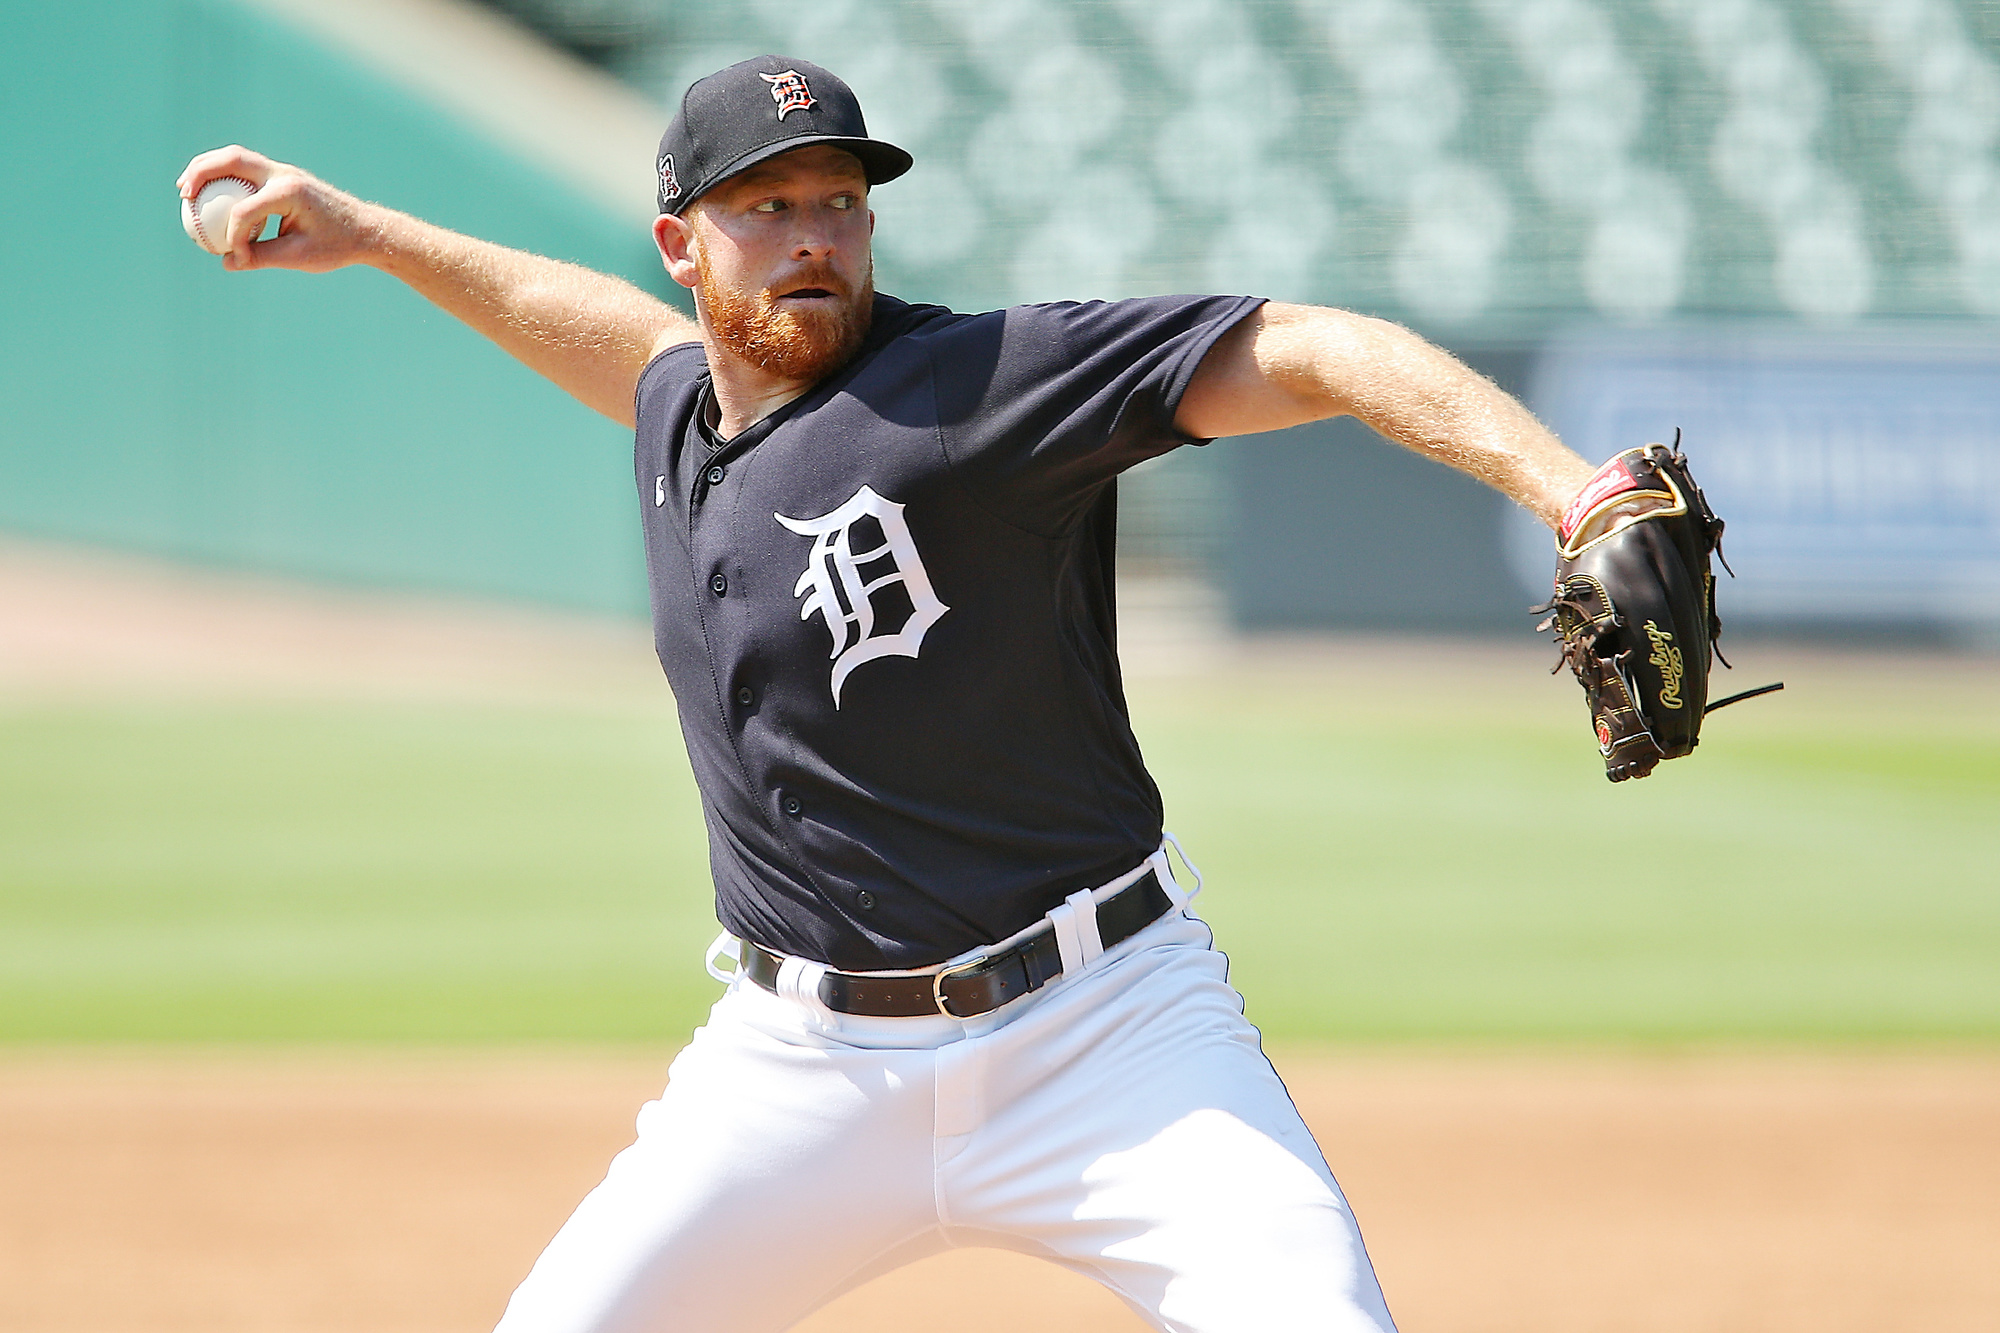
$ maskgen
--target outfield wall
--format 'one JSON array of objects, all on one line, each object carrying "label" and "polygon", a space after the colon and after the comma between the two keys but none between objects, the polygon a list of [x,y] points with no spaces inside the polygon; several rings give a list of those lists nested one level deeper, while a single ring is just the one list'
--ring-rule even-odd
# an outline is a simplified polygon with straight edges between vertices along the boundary
[{"label": "outfield wall", "polygon": [[374,272],[227,274],[188,242],[177,223],[174,176],[193,153],[237,140],[448,226],[664,287],[642,213],[541,165],[464,112],[273,9],[213,0],[68,0],[0,10],[0,73],[9,170],[0,175],[0,208],[35,225],[1,260],[8,311],[0,320],[0,525],[17,532],[350,583],[431,587],[633,613],[645,605],[626,431],[586,410],[396,283]]}]

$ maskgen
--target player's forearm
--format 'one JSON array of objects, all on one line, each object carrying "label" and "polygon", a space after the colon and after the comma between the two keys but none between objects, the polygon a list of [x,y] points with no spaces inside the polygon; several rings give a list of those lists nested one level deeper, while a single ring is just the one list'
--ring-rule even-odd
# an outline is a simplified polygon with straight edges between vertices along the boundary
[{"label": "player's forearm", "polygon": [[[633,393],[639,374],[652,355],[666,344],[699,336],[696,327],[664,303],[621,280],[448,231],[341,191],[302,169],[236,144],[194,156],[176,181],[185,214],[198,211],[204,189],[235,181],[251,192],[190,233],[235,273],[276,267],[316,273],[366,263],[389,272],[591,407],[628,425],[633,422]],[[266,241],[257,239],[275,219],[278,233]]]},{"label": "player's forearm", "polygon": [[1176,424],[1197,437],[1260,433],[1351,413],[1397,442],[1484,480],[1552,525],[1592,471],[1513,398],[1445,352],[1398,325],[1334,309],[1268,303],[1219,341],[1201,366],[1182,401]]},{"label": "player's forearm", "polygon": [[1399,325],[1338,311],[1323,311],[1305,325],[1314,346],[1307,383],[1333,414],[1352,414],[1405,447],[1448,464],[1491,485],[1554,527],[1567,503],[1592,473],[1590,465],[1565,446],[1517,400],[1452,356]]},{"label": "player's forearm", "polygon": [[633,393],[638,375],[661,342],[683,328],[691,340],[696,327],[662,301],[624,281],[580,267],[464,236],[385,208],[366,206],[362,260],[398,279],[594,409],[629,426],[633,420]]},{"label": "player's forearm", "polygon": [[1341,336],[1352,344],[1335,360],[1338,381],[1328,387],[1330,401],[1406,447],[1434,458],[1490,484],[1553,527],[1571,498],[1589,477],[1593,468],[1567,447],[1514,398],[1452,356],[1397,325],[1351,317],[1357,323]]}]

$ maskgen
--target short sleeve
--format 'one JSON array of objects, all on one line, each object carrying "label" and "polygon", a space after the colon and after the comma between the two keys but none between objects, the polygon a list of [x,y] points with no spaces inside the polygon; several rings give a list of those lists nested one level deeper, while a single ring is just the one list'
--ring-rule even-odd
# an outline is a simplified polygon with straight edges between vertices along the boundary
[{"label": "short sleeve", "polygon": [[1057,536],[1079,519],[1105,483],[1129,467],[1192,441],[1173,425],[1181,398],[1200,363],[1219,338],[1263,302],[1249,297],[1170,296],[1119,301],[1020,306],[962,319],[924,340],[931,360],[943,448],[960,481],[1000,518],[1029,531]]},{"label": "short sleeve", "polygon": [[708,372],[705,346],[698,341],[673,344],[655,356],[642,368],[634,387],[635,416],[642,419],[658,404],[683,392]]}]

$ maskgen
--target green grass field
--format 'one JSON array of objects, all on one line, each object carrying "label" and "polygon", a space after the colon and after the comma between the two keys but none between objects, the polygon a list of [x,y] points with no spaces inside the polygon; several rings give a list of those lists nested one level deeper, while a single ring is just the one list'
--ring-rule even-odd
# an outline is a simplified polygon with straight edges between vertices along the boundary
[{"label": "green grass field", "polygon": [[[1635,786],[1604,783],[1571,685],[1511,685],[1493,700],[1439,688],[1384,689],[1367,675],[1247,670],[1143,686],[1134,707],[1175,828],[1209,877],[1200,909],[1216,926],[1256,1020],[1279,1039],[1618,1042],[1996,1039],[2000,1026],[2000,721],[1952,696],[1913,706],[1904,692],[1793,690],[1713,719],[1702,752]],[[0,722],[0,1038],[11,1040],[680,1040],[716,992],[697,960],[711,933],[705,843],[673,716],[657,708],[347,702],[11,705]]]}]

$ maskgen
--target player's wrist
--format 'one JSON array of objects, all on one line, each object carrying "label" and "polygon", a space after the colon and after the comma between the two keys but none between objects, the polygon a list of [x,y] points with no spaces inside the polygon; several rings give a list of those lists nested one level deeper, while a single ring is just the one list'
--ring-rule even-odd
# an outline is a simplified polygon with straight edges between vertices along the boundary
[{"label": "player's wrist", "polygon": [[341,229],[346,235],[346,262],[366,265],[401,277],[419,267],[429,267],[436,248],[425,232],[435,230],[413,217],[382,205],[371,203],[349,196],[341,196],[340,211],[346,215]]},{"label": "player's wrist", "polygon": [[1572,531],[1579,506],[1585,504],[1585,498],[1610,464],[1598,467],[1576,456],[1571,463],[1560,470],[1559,474],[1546,480],[1539,503],[1533,507],[1537,516],[1555,534],[1559,543]]}]

